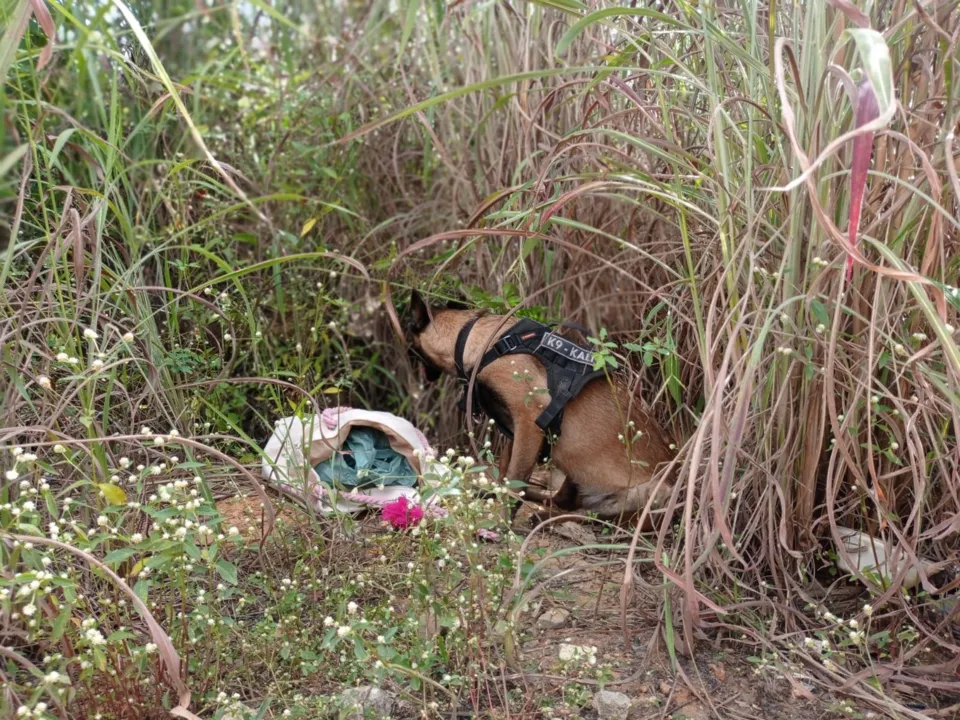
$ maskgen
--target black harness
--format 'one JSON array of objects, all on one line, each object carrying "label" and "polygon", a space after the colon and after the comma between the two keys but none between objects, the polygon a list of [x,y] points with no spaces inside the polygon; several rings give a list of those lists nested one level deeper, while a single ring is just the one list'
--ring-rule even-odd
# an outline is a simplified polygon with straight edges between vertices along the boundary
[{"label": "black harness", "polygon": [[[496,341],[479,362],[478,374],[491,363],[505,355],[528,354],[538,357],[545,365],[551,402],[536,419],[536,424],[545,434],[541,457],[545,462],[549,457],[552,446],[560,435],[565,405],[577,396],[590,381],[605,376],[605,371],[594,369],[595,358],[593,352],[550,331],[556,325],[545,325],[525,317],[518,322]],[[465,386],[469,380],[470,372],[464,366],[463,356],[468,337],[479,317],[474,317],[464,325],[458,335],[455,348],[455,363],[458,377]],[[477,415],[484,410],[475,391],[473,397],[473,414]],[[514,434],[494,417],[498,429],[512,441]],[[466,386],[458,405],[466,413]],[[572,327],[583,328],[570,324],[564,324]]]}]

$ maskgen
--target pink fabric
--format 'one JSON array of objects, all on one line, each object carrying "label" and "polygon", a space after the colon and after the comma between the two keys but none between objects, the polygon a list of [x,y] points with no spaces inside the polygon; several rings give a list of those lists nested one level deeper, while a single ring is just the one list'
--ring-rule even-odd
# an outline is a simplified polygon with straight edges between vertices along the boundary
[{"label": "pink fabric", "polygon": [[394,502],[382,506],[382,515],[395,529],[405,529],[411,526],[415,526],[419,523],[423,516],[423,509],[418,506],[410,506],[406,496],[402,496]]},{"label": "pink fabric", "polygon": [[[417,524],[425,512],[436,518],[444,518],[448,516],[448,512],[444,508],[434,505],[428,505],[424,508],[417,506],[408,506],[406,497],[402,496],[399,500],[387,501],[359,492],[340,493],[354,503],[381,507],[384,510],[391,505],[395,505],[402,501],[411,518],[416,516]],[[500,535],[493,531],[485,529],[477,529],[477,535],[484,539],[494,542],[500,542]],[[322,486],[316,485],[313,490],[313,494],[318,501],[330,493]],[[285,485],[291,492],[298,492],[291,486]],[[395,525],[385,513],[385,519]]]},{"label": "pink fabric", "polygon": [[339,406],[324,409],[321,414],[321,420],[326,427],[331,430],[335,430],[339,424],[339,416],[343,413],[353,409],[348,407]]}]

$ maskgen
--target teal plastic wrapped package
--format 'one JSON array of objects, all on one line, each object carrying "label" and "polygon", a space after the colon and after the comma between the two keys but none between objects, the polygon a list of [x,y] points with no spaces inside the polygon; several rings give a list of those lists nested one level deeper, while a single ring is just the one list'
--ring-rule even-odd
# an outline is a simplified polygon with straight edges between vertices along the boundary
[{"label": "teal plastic wrapped package", "polygon": [[327,460],[316,465],[314,469],[322,482],[328,486],[347,489],[394,486],[413,487],[417,484],[417,475],[405,457],[393,449],[385,433],[375,428],[354,426],[342,446]]}]

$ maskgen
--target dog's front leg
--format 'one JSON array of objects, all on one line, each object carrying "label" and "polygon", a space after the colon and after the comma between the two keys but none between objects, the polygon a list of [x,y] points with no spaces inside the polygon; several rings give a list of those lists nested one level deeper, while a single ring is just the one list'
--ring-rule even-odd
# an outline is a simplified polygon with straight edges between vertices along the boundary
[{"label": "dog's front leg", "polygon": [[[513,441],[506,438],[501,453],[498,468],[498,482],[505,485],[507,478],[507,474],[512,455],[513,445]],[[505,517],[511,524],[515,515],[515,511],[512,513],[505,513]]]},{"label": "dog's front leg", "polygon": [[[515,436],[511,446],[511,451],[506,473],[502,476],[504,482],[517,480],[528,483],[535,467],[543,440],[543,434],[535,424],[531,423],[529,425],[519,424],[515,431]],[[517,503],[512,509],[510,515],[511,525],[519,511],[522,503]]]}]

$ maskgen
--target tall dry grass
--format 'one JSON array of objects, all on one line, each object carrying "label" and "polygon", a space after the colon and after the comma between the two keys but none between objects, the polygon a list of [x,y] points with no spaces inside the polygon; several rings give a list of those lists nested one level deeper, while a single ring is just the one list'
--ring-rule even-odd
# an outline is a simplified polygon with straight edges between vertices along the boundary
[{"label": "tall dry grass", "polygon": [[[422,246],[458,244],[449,265],[468,278],[494,278],[494,288],[513,281],[530,302],[628,341],[667,350],[633,354],[648,398],[683,445],[677,461],[676,524],[660,531],[654,556],[662,581],[679,591],[683,637],[689,650],[704,628],[740,633],[744,615],[758,618],[750,640],[766,647],[773,627],[778,639],[802,638],[838,608],[864,619],[860,604],[883,608],[885,632],[916,625],[922,640],[848,676],[812,653],[803,658],[820,680],[837,687],[853,677],[953,690],[959,650],[952,634],[957,542],[957,249],[956,94],[953,78],[959,29],[954,4],[881,3],[867,16],[847,4],[808,7],[692,6],[545,11],[528,7],[526,29],[538,43],[517,42],[512,65],[498,58],[497,73],[476,73],[469,59],[460,85],[477,84],[466,99],[427,100],[355,133],[412,132],[425,109],[442,112],[422,135],[441,138],[448,154],[468,150],[450,187],[452,213],[490,234],[442,233]],[[886,578],[862,564],[852,588],[854,599],[838,603],[837,560],[854,565],[840,535],[848,529],[864,531],[905,560]],[[484,144],[479,139],[497,104],[511,109]],[[465,187],[476,186],[476,206],[460,208]],[[488,21],[515,29],[516,17],[505,11]],[[506,166],[514,171],[497,184],[486,180]],[[904,586],[909,569],[919,569],[919,583]]]},{"label": "tall dry grass", "polygon": [[[443,445],[463,442],[451,387],[419,388],[378,305],[384,279],[398,297],[409,285],[464,292],[482,306],[578,321],[642,349],[619,353],[678,446],[674,516],[647,550],[658,572],[625,571],[625,589],[661,603],[671,654],[693,653],[704,631],[745,638],[763,661],[904,714],[913,692],[958,692],[953,590],[957,544],[957,291],[956,51],[960,30],[955,4],[882,0],[864,15],[847,3],[794,5],[661,3],[654,7],[586,7],[580,3],[352,5],[290,2],[272,4],[144,4],[120,15],[99,5],[14,3],[0,50],[5,75],[4,218],[12,233],[3,265],[5,442],[74,442],[91,448],[91,475],[106,473],[112,454],[103,437],[171,426],[245,462],[253,461],[275,415],[333,400],[397,409],[432,429]],[[838,572],[840,528],[861,529],[911,560],[894,578]],[[137,336],[136,353],[87,357],[82,328]],[[869,622],[874,639],[831,655],[803,640],[846,638],[835,616]],[[59,351],[104,363],[108,388],[55,362]],[[904,588],[905,570],[919,557],[930,561],[916,588]],[[53,376],[58,396],[39,395],[38,377]],[[43,22],[21,22],[32,8]]]}]

